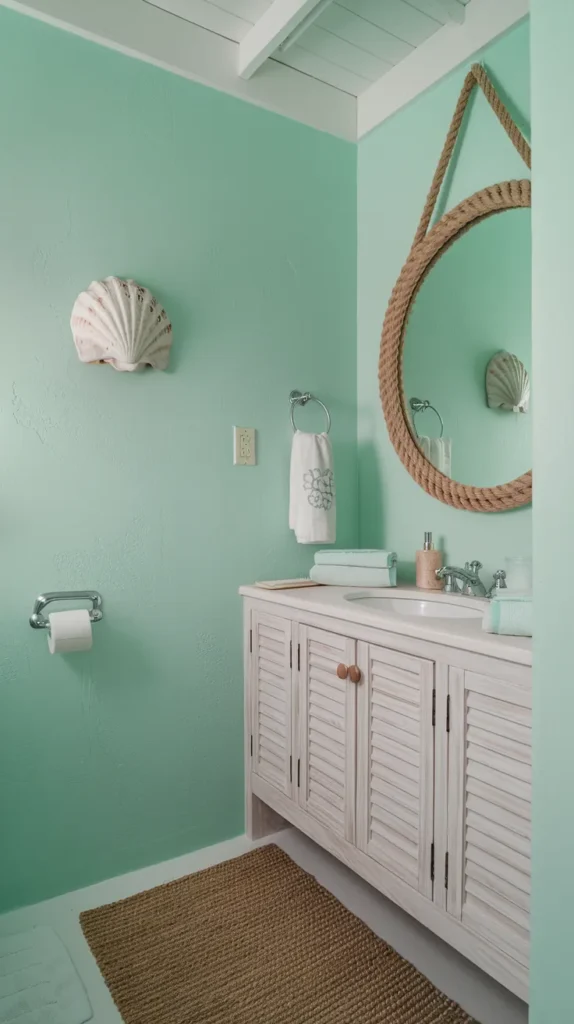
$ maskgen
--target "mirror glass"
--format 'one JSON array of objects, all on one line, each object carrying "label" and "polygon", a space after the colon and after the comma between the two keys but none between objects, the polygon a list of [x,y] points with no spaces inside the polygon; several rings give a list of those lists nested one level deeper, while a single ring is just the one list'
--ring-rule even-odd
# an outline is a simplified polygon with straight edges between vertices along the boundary
[{"label": "mirror glass", "polygon": [[[519,207],[496,214],[476,224],[449,247],[430,270],[417,295],[404,333],[403,358],[403,381],[406,408],[424,454],[442,472],[461,483],[479,487],[490,487],[510,481],[531,469],[532,393],[525,402],[527,388],[526,371],[531,384],[531,210]],[[499,385],[491,391],[491,401],[518,401],[517,411],[488,405],[486,381],[490,360],[503,352],[518,358],[492,364]],[[421,411],[414,413],[412,402],[418,400]],[[519,405],[526,405],[526,411],[518,411]],[[441,418],[444,425],[442,441],[441,435]]]}]

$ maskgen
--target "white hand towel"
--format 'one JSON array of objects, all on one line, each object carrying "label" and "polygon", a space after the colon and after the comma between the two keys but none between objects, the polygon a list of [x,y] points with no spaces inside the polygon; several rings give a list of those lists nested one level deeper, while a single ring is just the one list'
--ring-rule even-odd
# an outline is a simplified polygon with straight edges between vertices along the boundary
[{"label": "white hand towel", "polygon": [[426,436],[422,436],[418,438],[419,447],[429,462],[442,473],[447,476],[451,477],[451,460],[452,440],[449,438],[431,438]]},{"label": "white hand towel", "polygon": [[305,544],[334,543],[336,538],[336,508],[332,450],[330,441],[326,433],[317,434],[305,433],[297,430],[293,437],[291,459],[289,525],[294,531],[298,543]]}]

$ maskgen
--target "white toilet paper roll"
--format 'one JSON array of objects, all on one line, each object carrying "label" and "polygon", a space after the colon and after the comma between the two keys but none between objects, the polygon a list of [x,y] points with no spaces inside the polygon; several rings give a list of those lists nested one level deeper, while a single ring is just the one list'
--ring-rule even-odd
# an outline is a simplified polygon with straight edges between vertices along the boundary
[{"label": "white toilet paper roll", "polygon": [[52,613],[48,615],[49,625],[48,645],[51,654],[90,650],[92,646],[92,626],[88,610],[75,610]]}]

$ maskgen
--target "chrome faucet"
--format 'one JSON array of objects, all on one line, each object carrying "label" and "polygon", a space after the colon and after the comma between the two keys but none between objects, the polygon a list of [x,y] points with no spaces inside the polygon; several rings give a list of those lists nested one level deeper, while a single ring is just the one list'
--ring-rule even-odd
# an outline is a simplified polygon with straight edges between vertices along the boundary
[{"label": "chrome faucet", "polygon": [[468,596],[487,597],[486,589],[479,576],[479,572],[482,568],[482,564],[477,560],[466,563],[464,568],[453,566],[446,566],[436,570],[436,578],[445,581],[445,593],[461,593]]},{"label": "chrome faucet", "polygon": [[483,597],[491,598],[501,590],[506,588],[506,572],[502,569],[494,573],[492,586],[487,591],[479,576],[479,572],[482,568],[482,564],[478,560],[465,564],[464,569],[454,566],[446,566],[436,571],[436,579],[445,579],[444,593],[461,593],[468,596]]}]

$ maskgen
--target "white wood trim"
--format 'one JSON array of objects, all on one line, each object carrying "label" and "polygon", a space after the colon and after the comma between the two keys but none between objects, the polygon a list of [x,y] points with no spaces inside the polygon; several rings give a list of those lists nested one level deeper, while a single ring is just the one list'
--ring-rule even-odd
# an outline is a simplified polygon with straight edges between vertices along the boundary
[{"label": "white wood trim", "polygon": [[250,791],[249,802],[249,828],[246,832],[247,838],[251,841],[255,842],[289,827],[290,823],[281,816],[269,806],[262,801]]},{"label": "white wood trim", "polygon": [[292,643],[292,667],[291,674],[292,696],[292,729],[293,801],[297,802],[299,798],[298,778],[299,774],[298,764],[302,755],[300,730],[301,704],[301,675],[300,671],[301,659],[301,651],[303,640],[303,629],[298,621],[292,621],[291,631]]},{"label": "white wood trim", "polygon": [[290,32],[279,48],[284,53],[298,41],[333,2],[333,0],[319,0],[308,14],[300,21],[295,29]]},{"label": "white wood trim", "polygon": [[465,672],[458,668],[451,668],[449,672],[450,732],[448,738],[448,762],[449,768],[448,791],[448,841],[449,863],[449,883],[447,895],[447,911],[457,919],[461,919],[462,911],[464,876],[465,792],[465,740],[466,736],[465,703]]},{"label": "white wood trim", "polygon": [[458,0],[425,0],[422,10],[444,24],[461,24],[465,21],[466,6]]},{"label": "white wood trim", "polygon": [[[346,701],[345,705],[346,727],[346,740],[347,754],[345,768],[345,789],[347,794],[345,812],[345,838],[354,844],[356,840],[356,783],[357,761],[357,700],[358,684],[354,684],[348,679],[346,683]],[[349,661],[349,665],[357,665],[356,641],[347,639],[349,655],[353,658]]]},{"label": "white wood trim", "polygon": [[457,25],[448,24],[431,36],[379,80],[362,93],[358,100],[358,138],[360,139],[428,88],[529,14],[529,0],[469,0],[463,24]]},{"label": "white wood trim", "polygon": [[[0,937],[45,924],[52,924],[52,915],[62,908],[65,912],[65,917],[77,922],[81,912],[119,901],[243,855],[269,843],[268,839],[253,842],[244,834],[228,840],[167,860],[112,877],[85,887],[67,892],[36,903],[6,911],[0,917]],[[266,812],[278,817],[277,812],[262,802]],[[76,964],[85,985],[87,979],[80,965]],[[94,1020],[100,1022],[108,1019],[95,1014]],[[62,915],[57,914],[58,921],[62,921]]]},{"label": "white wood trim", "polygon": [[0,4],[23,14],[28,15],[134,58],[140,59],[186,78],[203,84],[350,141],[356,141],[356,98],[276,61],[269,61],[257,76],[246,81],[237,74],[239,44],[140,0],[5,0],[0,0]]},{"label": "white wood trim", "polygon": [[[251,654],[249,686],[252,695],[251,724],[253,748],[251,770],[267,778],[270,783],[276,785],[289,796],[293,797],[294,789],[292,766],[294,722],[292,716],[292,694],[293,684],[292,661],[292,621],[268,612],[253,611],[251,617]],[[264,707],[268,717],[278,722],[285,735],[277,746],[265,732],[260,731],[259,719]],[[277,633],[280,637],[279,641],[269,639],[269,633]],[[279,650],[269,649],[269,644],[276,646]],[[285,694],[284,703],[281,694],[282,689]]]},{"label": "white wood trim", "polygon": [[446,731],[446,722],[449,666],[438,662],[435,666],[435,689],[436,693],[435,716],[436,721],[434,742],[435,755],[434,832],[435,872],[433,891],[434,904],[445,912],[447,908],[447,891],[444,885],[444,872],[445,858],[448,847],[448,772],[449,768],[448,745],[448,735]]},{"label": "white wood trim", "polygon": [[269,803],[279,814],[362,877],[381,893],[386,896],[452,946],[523,1000],[528,998],[527,970],[517,961],[467,929],[463,925],[447,915],[431,901],[342,838],[335,835],[327,828],[258,777],[253,776],[253,790],[264,803]]},{"label": "white wood trim", "polygon": [[268,9],[243,39],[239,47],[238,72],[243,79],[250,79],[268,57],[272,55],[313,12],[317,8],[324,5],[324,0],[275,0]]},{"label": "white wood trim", "polygon": [[244,676],[245,680],[244,699],[244,738],[245,792],[245,827],[247,837],[251,840],[257,840],[287,827],[288,823],[267,805],[263,803],[252,793],[251,782],[252,759],[251,754],[251,739],[254,729],[253,721],[254,711],[254,688],[252,684],[253,660],[250,641],[250,632],[252,628],[252,613],[247,603],[245,603],[244,612]]},{"label": "white wood trim", "polygon": [[[257,74],[245,79],[238,72],[238,67],[250,67],[257,50],[259,65],[264,48],[272,50],[293,31],[294,22],[284,12],[294,11],[299,24],[322,0],[277,0],[239,43],[142,0],[35,0],[0,0],[2,5],[141,60],[350,141],[356,141],[528,14],[530,0],[469,0],[463,25],[448,23],[362,93],[358,98],[278,61],[267,61]],[[280,18],[283,10],[283,22],[293,26],[283,34],[275,25],[275,36],[262,49],[261,38],[267,17]],[[226,33],[234,20],[230,14],[216,21],[210,18],[210,27],[220,23]],[[450,6],[456,15],[459,0],[432,0]],[[174,11],[179,9],[179,0],[171,0]]]},{"label": "white wood trim", "polygon": [[421,807],[420,811],[419,864],[419,891],[432,900],[433,886],[431,879],[431,845],[434,835],[435,752],[434,735],[432,724],[432,696],[435,685],[435,666],[431,661],[422,660],[421,665],[420,694],[420,720],[421,760],[420,795]]},{"label": "white wood trim", "polygon": [[252,699],[251,666],[250,635],[252,612],[249,602],[244,602],[243,615],[243,649],[244,671],[244,760],[245,782],[245,830],[250,839],[254,839],[257,826],[253,816],[253,800],[251,788],[251,746],[252,724]]},{"label": "white wood trim", "polygon": [[238,42],[247,34],[251,27],[251,23],[238,15],[224,9],[209,0],[142,0],[140,1],[159,8],[181,19],[192,23],[231,40]]},{"label": "white wood trim", "polygon": [[356,778],[356,817],[355,842],[358,849],[366,855],[368,843],[369,817],[369,800],[370,792],[369,767],[371,746],[370,737],[370,670],[369,647],[367,643],[361,641],[357,643],[357,665],[361,668],[362,677],[360,687],[357,696],[357,723],[356,756],[357,763]]}]

